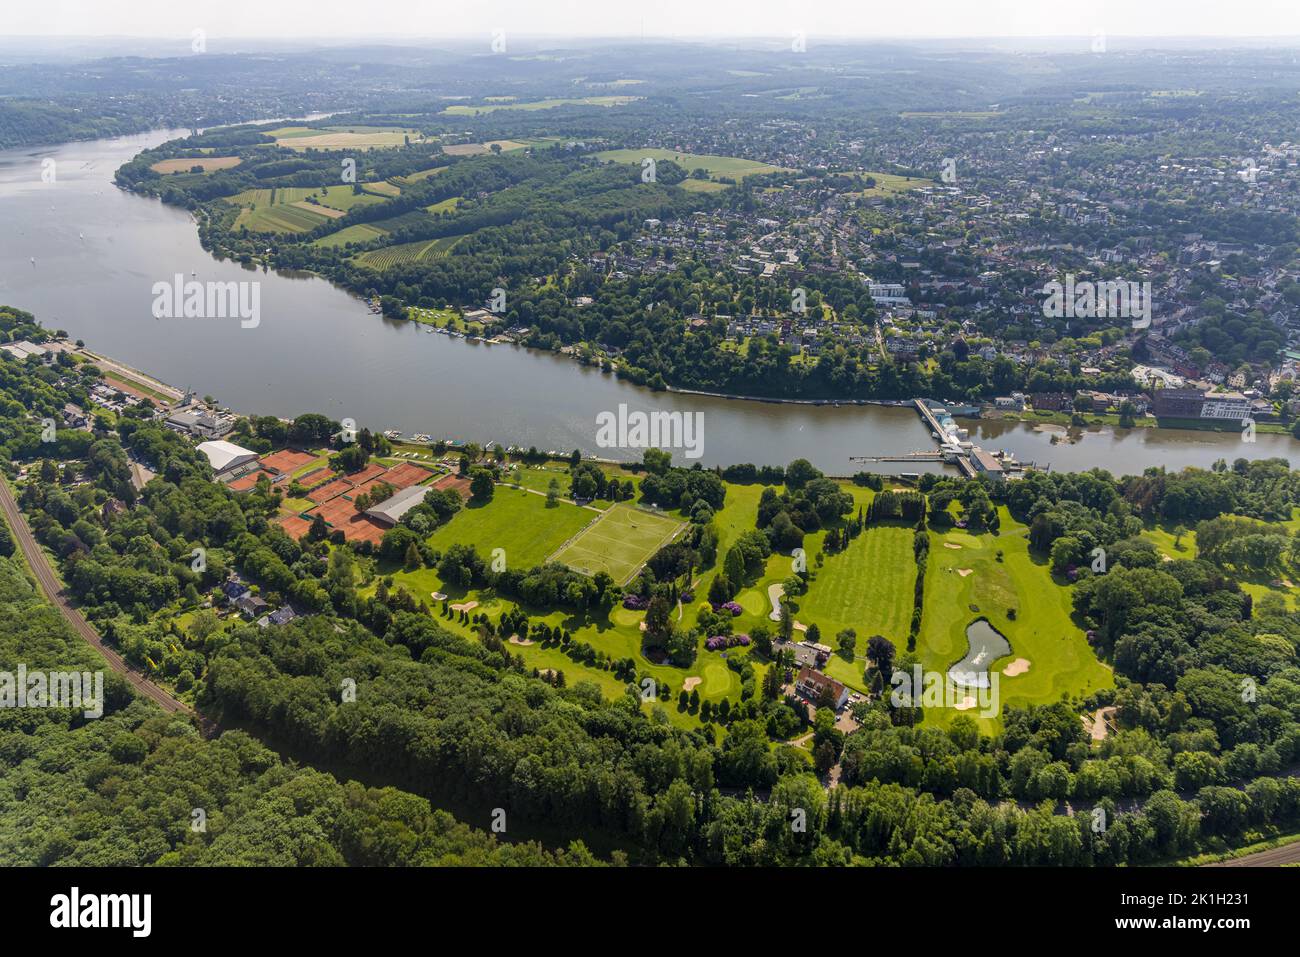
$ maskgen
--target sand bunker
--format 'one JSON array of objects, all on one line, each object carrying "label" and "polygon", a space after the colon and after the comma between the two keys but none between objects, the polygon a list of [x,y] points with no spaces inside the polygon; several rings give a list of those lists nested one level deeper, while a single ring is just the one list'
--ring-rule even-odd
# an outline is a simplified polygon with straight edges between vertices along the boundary
[{"label": "sand bunker", "polygon": [[976,698],[968,695],[962,698],[962,700],[954,705],[954,709],[961,711],[968,710],[976,706],[977,702]]},{"label": "sand bunker", "polygon": [[1017,676],[1029,670],[1031,664],[1029,660],[1022,658],[1017,658],[1006,666],[1001,673],[1007,677]]},{"label": "sand bunker", "polygon": [[775,583],[769,586],[768,595],[772,608],[768,618],[773,621],[780,621],[780,601],[784,594],[784,586],[779,583]]},{"label": "sand bunker", "polygon": [[945,548],[958,550],[962,548],[962,546],[958,544],[947,542],[943,543]]},{"label": "sand bunker", "polygon": [[529,646],[534,644],[534,641],[530,639],[520,639],[517,634],[513,634],[508,639],[509,643],[522,646]]},{"label": "sand bunker", "polygon": [[956,569],[957,574],[962,577],[965,577],[973,573],[973,569],[967,569]]},{"label": "sand bunker", "polygon": [[689,692],[696,688],[700,684],[702,683],[702,677],[696,676],[685,678],[683,685],[683,690]]},{"label": "sand bunker", "polygon": [[647,625],[644,620],[639,623],[639,630],[644,633],[647,629]]},{"label": "sand bunker", "polygon": [[433,600],[440,602],[446,600],[448,596],[444,593],[436,591],[430,593]]},{"label": "sand bunker", "polygon": [[476,600],[463,603],[450,605],[450,610],[457,612],[467,612],[477,608],[479,603]]},{"label": "sand bunker", "polygon": [[793,629],[797,631],[803,632],[807,632],[808,626],[801,622],[795,621],[793,624]]}]

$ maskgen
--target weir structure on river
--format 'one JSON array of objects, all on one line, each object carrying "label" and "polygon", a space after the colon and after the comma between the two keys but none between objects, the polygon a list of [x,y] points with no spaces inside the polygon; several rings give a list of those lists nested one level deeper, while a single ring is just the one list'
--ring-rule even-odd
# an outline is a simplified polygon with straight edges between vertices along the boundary
[{"label": "weir structure on river", "polygon": [[917,398],[912,400],[912,404],[928,428],[938,447],[937,452],[915,451],[899,455],[885,456],[851,456],[850,461],[873,462],[944,462],[955,465],[965,477],[972,478],[982,472],[996,479],[1002,479],[1013,473],[1020,473],[1033,465],[1022,465],[1005,452],[989,453],[969,441],[964,429],[960,429],[945,407],[934,400]]}]

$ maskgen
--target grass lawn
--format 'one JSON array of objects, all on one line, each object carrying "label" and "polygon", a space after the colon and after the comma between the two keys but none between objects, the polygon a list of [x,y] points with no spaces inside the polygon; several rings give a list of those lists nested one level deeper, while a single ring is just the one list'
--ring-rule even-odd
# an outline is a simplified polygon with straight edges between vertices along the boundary
[{"label": "grass lawn", "polygon": [[[990,670],[999,672],[1014,659],[1026,658],[1031,664],[1023,674],[1000,678],[1001,705],[1052,704],[1065,695],[1085,696],[1113,684],[1113,673],[1095,657],[1080,627],[1072,620],[1070,590],[1052,580],[1048,563],[1029,554],[1026,527],[1014,521],[1005,508],[1000,508],[1001,533],[975,535],[959,530],[932,532],[922,625],[916,648],[926,671],[945,671],[967,654],[966,626],[982,615],[1011,642],[1011,655],[990,664]],[[949,709],[927,709],[925,721],[946,725],[959,712]],[[986,734],[995,730],[995,722],[970,711]],[[959,575],[961,569],[971,569],[970,575]],[[1004,560],[996,560],[1000,549]],[[1007,612],[1015,610],[1014,621]]]},{"label": "grass lawn", "polygon": [[[498,486],[491,501],[485,505],[469,504],[455,515],[451,521],[434,531],[429,540],[433,547],[441,551],[453,544],[472,544],[487,559],[495,548],[504,548],[508,566],[517,569],[530,568],[543,562],[551,553],[598,516],[593,512],[563,501],[549,508],[545,498],[527,491]],[[426,591],[420,598],[429,598]]]},{"label": "grass lawn", "polygon": [[681,520],[662,513],[654,513],[627,503],[621,503],[609,509],[579,535],[556,552],[552,559],[591,576],[605,570],[619,583],[625,582],[661,547],[677,535],[684,524]]},{"label": "grass lawn", "polygon": [[894,195],[920,187],[936,185],[934,180],[916,177],[909,177],[881,172],[869,172],[865,175],[872,177],[875,181],[876,186],[863,190],[858,194],[864,197]]}]

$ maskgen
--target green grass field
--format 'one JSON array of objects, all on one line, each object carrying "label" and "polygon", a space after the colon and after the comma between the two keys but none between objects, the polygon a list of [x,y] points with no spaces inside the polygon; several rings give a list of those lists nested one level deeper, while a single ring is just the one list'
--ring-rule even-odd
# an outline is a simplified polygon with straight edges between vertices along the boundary
[{"label": "green grass field", "polygon": [[595,513],[563,501],[549,508],[544,497],[525,491],[498,486],[491,501],[484,505],[470,504],[455,515],[452,520],[432,533],[428,541],[435,549],[442,550],[455,543],[474,545],[486,559],[496,547],[504,549],[508,568],[527,569],[539,564],[551,553],[596,517]]},{"label": "green grass field", "polygon": [[555,552],[552,559],[591,576],[603,570],[620,583],[627,581],[646,560],[679,532],[685,523],[669,515],[652,513],[624,502],[609,509],[579,535]]},{"label": "green grass field", "polygon": [[[1008,663],[1020,658],[1028,659],[1029,669],[1020,675],[1000,677],[1000,705],[1051,704],[1066,696],[1084,696],[1113,685],[1113,673],[1097,659],[1072,615],[1070,590],[1052,580],[1048,563],[1029,554],[1026,527],[1014,521],[1004,507],[1000,509],[1001,533],[973,535],[960,530],[932,533],[922,625],[916,650],[926,671],[945,671],[967,654],[966,626],[978,617],[983,616],[1011,642],[1011,656],[989,664],[991,672],[1001,672]],[[927,709],[925,721],[945,725],[960,712],[953,709]],[[970,711],[986,733],[995,730],[995,722]]]},{"label": "green grass field", "polygon": [[652,148],[638,148],[605,151],[593,154],[602,161],[639,165],[648,156],[658,161],[671,160],[690,172],[697,168],[705,168],[711,177],[725,176],[738,181],[748,176],[789,170],[774,165],[740,158],[705,154],[679,153],[668,149]]},{"label": "green grass field", "polygon": [[908,177],[882,172],[869,172],[865,175],[872,177],[875,181],[875,186],[861,191],[858,195],[865,197],[882,196],[888,196],[909,191],[918,187],[935,185],[935,180],[916,177]]},{"label": "green grass field", "polygon": [[608,95],[577,98],[555,98],[524,102],[501,102],[484,105],[471,105],[459,104],[448,107],[442,111],[442,115],[463,116],[477,116],[506,110],[527,111],[545,110],[563,106],[586,106],[609,107],[624,105],[641,98],[633,96]]},{"label": "green grass field", "polygon": [[[383,198],[365,193],[355,194],[351,186],[338,185],[322,188],[290,187],[249,189],[227,198],[225,201],[242,207],[234,225],[258,232],[293,233],[307,231],[356,206],[383,202]],[[307,201],[313,199],[326,211],[318,211]]]},{"label": "green grass field", "polygon": [[406,142],[415,143],[423,141],[423,136],[418,130],[401,128],[369,126],[306,126],[298,125],[285,127],[263,132],[275,138],[276,145],[297,150],[316,149],[325,150],[368,149],[403,146]]}]

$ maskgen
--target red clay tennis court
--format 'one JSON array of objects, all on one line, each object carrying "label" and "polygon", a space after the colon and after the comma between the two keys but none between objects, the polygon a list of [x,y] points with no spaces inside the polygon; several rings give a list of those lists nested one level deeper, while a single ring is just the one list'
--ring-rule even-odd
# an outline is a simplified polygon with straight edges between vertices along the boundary
[{"label": "red clay tennis court", "polygon": [[310,529],[312,522],[297,515],[280,517],[274,520],[290,537],[296,540],[302,538]]},{"label": "red clay tennis court", "polygon": [[260,464],[267,470],[277,474],[291,472],[316,460],[317,456],[291,449],[285,449],[263,456],[260,460]]},{"label": "red clay tennis court", "polygon": [[433,488],[441,490],[452,489],[456,491],[464,498],[469,498],[470,480],[455,474],[449,474],[441,477],[431,484]]},{"label": "red clay tennis court", "polygon": [[313,517],[319,515],[332,526],[338,526],[358,513],[355,504],[348,498],[341,496],[337,496],[309,510],[306,514]]},{"label": "red clay tennis court", "polygon": [[340,477],[350,482],[354,485],[360,485],[370,480],[383,475],[387,470],[383,465],[372,462],[364,468],[357,472],[341,475]]},{"label": "red clay tennis court", "polygon": [[320,485],[330,480],[335,475],[329,468],[322,466],[322,467],[312,470],[294,480],[305,488],[312,488]]},{"label": "red clay tennis court", "polygon": [[403,462],[391,468],[381,476],[381,480],[400,490],[416,485],[432,476],[433,472],[416,464]]},{"label": "red clay tennis court", "polygon": [[265,473],[259,470],[240,477],[228,483],[227,487],[233,491],[238,492],[250,491],[256,486],[258,478]]},{"label": "red clay tennis court", "polygon": [[350,491],[353,487],[352,482],[337,478],[308,492],[306,497],[313,502],[322,503]]}]

